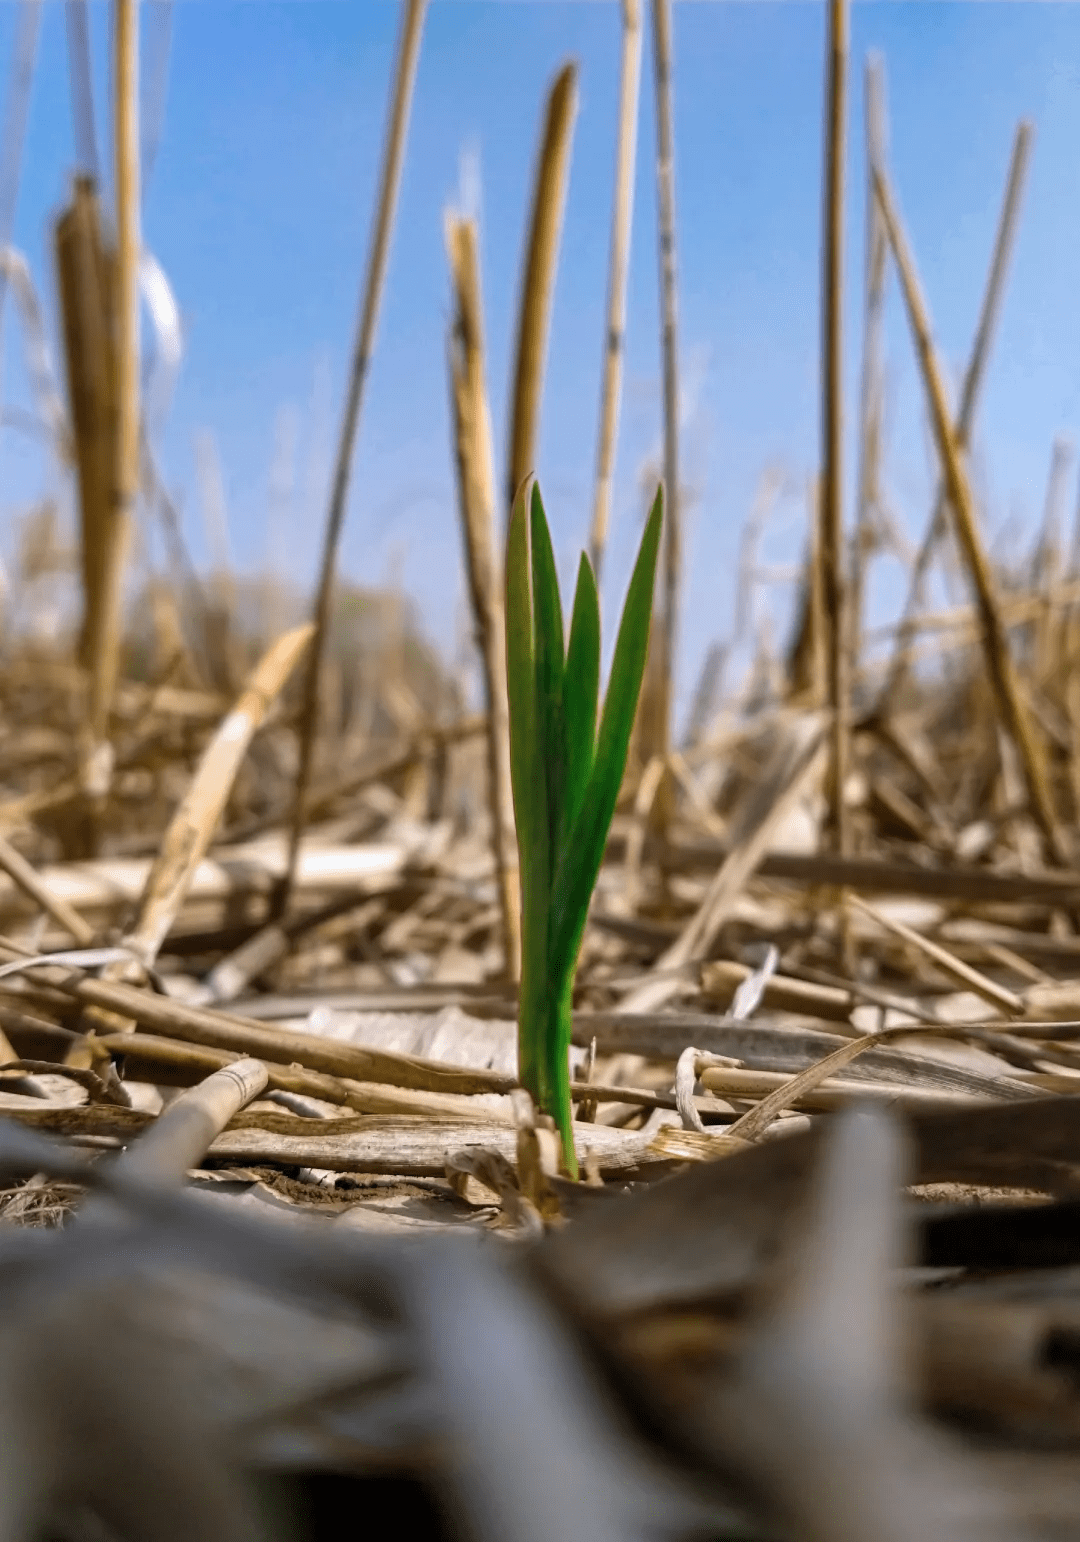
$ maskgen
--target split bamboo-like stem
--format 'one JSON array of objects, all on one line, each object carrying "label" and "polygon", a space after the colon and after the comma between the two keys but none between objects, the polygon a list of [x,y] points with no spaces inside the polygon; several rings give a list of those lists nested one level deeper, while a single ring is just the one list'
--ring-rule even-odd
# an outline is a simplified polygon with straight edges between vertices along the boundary
[{"label": "split bamboo-like stem", "polygon": [[[671,0],[653,0],[652,9],[657,132],[657,175],[664,442],[663,460],[665,497],[664,510],[662,602],[657,653],[657,676],[662,694],[660,708],[661,742],[651,748],[665,757],[671,747],[675,657],[677,646],[681,539],[678,435],[679,431],[676,238],[674,168],[673,67]],[[670,807],[669,783],[659,791],[656,808],[661,825],[666,825]]]},{"label": "split bamboo-like stem", "polygon": [[113,499],[116,482],[115,343],[112,327],[112,293],[113,261],[103,242],[97,194],[91,178],[80,176],[74,182],[72,202],[56,222],[54,241],[69,403],[79,493],[81,578],[84,613],[78,658],[85,669],[91,666],[92,640],[102,635],[101,609],[105,599],[103,563],[110,549],[107,534],[113,515]]},{"label": "split bamboo-like stem", "polygon": [[[959,450],[968,451],[979,397],[1003,295],[1010,257],[1014,243],[1034,131],[1030,123],[1022,120],[1016,130],[1004,197],[972,350],[964,379],[954,433]],[[887,676],[877,701],[876,715],[886,712],[890,701],[897,700],[908,671],[915,624],[924,583],[936,546],[947,524],[947,489],[943,481],[938,490],[934,511],[914,565],[902,625],[898,631]]]},{"label": "split bamboo-like stem", "polygon": [[848,53],[848,17],[846,0],[830,0],[827,54],[825,179],[823,218],[822,395],[822,485],[819,515],[827,668],[828,702],[832,716],[830,790],[833,841],[838,854],[845,855],[850,845],[845,793],[850,751],[849,659],[847,650],[845,554],[842,497],[843,368],[842,347],[842,273],[844,214],[844,164],[846,144],[846,84]]},{"label": "split bamboo-like stem", "polygon": [[634,190],[642,44],[642,32],[639,0],[622,0],[622,46],[616,171],[609,260],[607,307],[599,435],[590,545],[591,562],[599,585],[609,526],[625,340],[626,300]]},{"label": "split bamboo-like stem", "polygon": [[888,245],[872,183],[872,166],[886,163],[886,123],[884,63],[879,54],[868,57],[865,72],[865,120],[868,179],[866,214],[866,299],[860,413],[858,492],[850,594],[851,657],[856,667],[861,648],[863,603],[867,563],[874,543],[873,521],[879,505],[883,422],[882,336],[887,270]]},{"label": "split bamboo-like stem", "polygon": [[173,1183],[182,1181],[187,1171],[200,1163],[213,1142],[239,1111],[264,1091],[270,1078],[267,1067],[261,1060],[248,1057],[235,1060],[213,1072],[197,1085],[181,1094],[121,1159],[125,1175],[147,1182]]},{"label": "split bamboo-like stem", "polygon": [[799,703],[818,709],[825,703],[825,660],[823,644],[823,601],[820,506],[821,502],[821,480],[820,476],[811,480],[807,493],[809,541],[803,564],[796,623],[786,663],[789,704]]},{"label": "split bamboo-like stem", "polygon": [[398,196],[427,0],[407,0],[396,63],[388,129],[383,155],[376,216],[365,276],[362,301],[337,452],[314,608],[314,632],[309,653],[299,725],[299,753],[287,867],[277,905],[280,914],[288,909],[305,821],[305,800],[313,766],[319,714],[319,694],[336,573],[337,555],[344,523],[353,456],[365,386],[370,366]]},{"label": "split bamboo-like stem", "polygon": [[502,568],[496,537],[496,500],[490,418],[484,375],[484,339],[476,224],[472,220],[450,217],[445,228],[454,292],[454,319],[450,342],[450,377],[460,504],[470,596],[483,670],[487,713],[488,785],[502,917],[505,964],[508,979],[518,979],[521,965],[520,886],[510,768],[509,731]]},{"label": "split bamboo-like stem", "polygon": [[1031,812],[1040,829],[1049,855],[1062,866],[1068,865],[1068,851],[1054,811],[1045,757],[1025,704],[1009,650],[1007,634],[996,595],[990,565],[982,543],[969,481],[953,428],[944,381],[932,338],[930,322],[918,276],[884,170],[875,168],[875,185],[900,278],[921,368],[958,541],[973,586],[990,680],[994,689],[1003,726],[1015,743],[1022,765]]},{"label": "split bamboo-like stem", "polygon": [[112,757],[108,736],[108,718],[118,678],[122,637],[124,571],[131,541],[140,479],[138,275],[139,255],[138,0],[115,0],[114,31],[116,257],[115,262],[115,359],[116,449],[112,506],[105,530],[101,572],[102,591],[93,634],[88,639],[90,690],[86,752],[82,768],[85,790],[93,803],[106,796],[111,779]]},{"label": "split bamboo-like stem", "polygon": [[543,387],[551,309],[563,218],[577,100],[577,67],[570,61],[558,73],[548,95],[540,154],[537,166],[525,262],[520,293],[506,497],[506,506],[509,510],[520,484],[535,471],[535,451]]}]

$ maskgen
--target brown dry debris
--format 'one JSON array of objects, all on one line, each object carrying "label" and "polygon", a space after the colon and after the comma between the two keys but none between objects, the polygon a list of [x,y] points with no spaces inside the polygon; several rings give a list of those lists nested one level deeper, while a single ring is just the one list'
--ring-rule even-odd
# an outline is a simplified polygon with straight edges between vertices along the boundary
[{"label": "brown dry debris", "polygon": [[[862,630],[861,604],[880,494],[875,300],[868,308],[859,530],[845,549],[839,367],[847,12],[830,4],[825,474],[810,534],[796,635],[785,666],[761,654],[745,691],[718,700],[724,649],[710,652],[686,742],[669,741],[680,544],[671,521],[647,696],[581,955],[571,1051],[581,1183],[563,1177],[554,1127],[516,1082],[517,873],[508,785],[499,491],[492,457],[474,226],[447,221],[456,302],[450,356],[464,548],[484,675],[485,712],[469,715],[464,685],[426,644],[402,596],[335,584],[336,546],[389,243],[424,7],[409,1],[315,622],[283,584],[192,572],[145,443],[142,498],[173,530],[173,573],[149,583],[117,632],[139,434],[131,333],[138,176],[125,161],[118,252],[105,251],[93,187],[83,178],[58,233],[72,447],[80,493],[80,549],[63,551],[53,507],[26,517],[4,617],[0,712],[0,1537],[130,1538],[322,1535],[330,1480],[351,1505],[386,1503],[425,1534],[490,1540],[786,1537],[815,1542],[1080,1537],[1080,597],[1080,554],[1059,552],[1051,522],[1022,568],[991,562],[965,458],[1031,141],[1021,125],[971,366],[955,420],[884,152],[882,77],[872,68],[869,250],[876,295],[895,262],[927,394],[943,475],[903,625],[879,637]],[[571,142],[576,72],[555,77],[538,165],[521,311],[510,492],[531,464]],[[654,0],[664,244],[665,477],[677,482],[674,204],[669,0]],[[628,0],[610,315],[622,316],[641,16]],[[620,368],[617,338],[607,369],[593,547],[604,549]],[[959,562],[972,605],[931,616],[918,603],[934,554]],[[135,7],[119,0],[118,91],[134,92]],[[32,625],[65,586],[83,629]],[[119,115],[129,162],[138,136],[129,99]],[[102,461],[101,421],[119,436]]]}]

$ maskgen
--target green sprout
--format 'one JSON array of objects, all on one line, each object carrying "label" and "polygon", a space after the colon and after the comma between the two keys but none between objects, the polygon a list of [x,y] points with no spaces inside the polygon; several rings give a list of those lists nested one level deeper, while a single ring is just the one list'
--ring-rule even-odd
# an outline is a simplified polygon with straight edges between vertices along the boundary
[{"label": "green sprout", "polygon": [[584,553],[580,561],[568,645],[564,650],[563,615],[550,533],[537,484],[526,482],[516,497],[509,524],[506,575],[507,658],[512,782],[522,885],[522,967],[519,1004],[519,1076],[539,1109],[554,1116],[561,1135],[564,1167],[576,1179],[569,1072],[573,982],[587,916],[624,772],[646,659],[662,513],[660,489],[646,525],[621,618],[607,692],[597,732],[600,660],[599,600],[592,568]]}]

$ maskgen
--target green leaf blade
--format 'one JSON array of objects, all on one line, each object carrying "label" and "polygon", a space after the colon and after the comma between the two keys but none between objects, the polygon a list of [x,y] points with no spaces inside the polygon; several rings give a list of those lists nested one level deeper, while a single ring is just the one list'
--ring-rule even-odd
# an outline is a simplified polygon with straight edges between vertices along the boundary
[{"label": "green leaf blade", "polygon": [[563,695],[565,668],[562,609],[556,567],[549,529],[538,486],[535,482],[532,489],[530,531],[531,537],[535,682],[534,689],[537,706],[537,751],[543,763],[546,786],[547,824],[550,845],[549,860],[553,866],[560,827],[565,769],[565,737],[563,719]]},{"label": "green leaf blade", "polygon": [[565,842],[580,812],[594,764],[599,691],[600,647],[599,599],[594,575],[587,556],[583,554],[580,562],[571,622],[564,681],[563,706],[565,741],[565,779],[561,841]]},{"label": "green leaf blade", "polygon": [[529,536],[527,483],[516,496],[508,529],[506,567],[506,632],[512,791],[517,829],[522,899],[522,971],[519,1012],[519,1077],[534,1099],[539,1099],[544,1055],[544,998],[546,987],[551,863],[545,761],[540,749],[541,727],[536,688],[536,653]]},{"label": "green leaf blade", "polygon": [[662,518],[662,491],[658,491],[642,540],[623,610],[601,719],[594,763],[580,813],[569,836],[551,896],[552,916],[550,966],[556,974],[573,967],[582,939],[589,901],[598,875],[623,776],[646,661]]},{"label": "green leaf blade", "polygon": [[537,704],[532,594],[530,579],[529,533],[525,507],[525,492],[522,488],[514,502],[509,523],[506,562],[506,641],[512,793],[522,859],[535,848],[536,799],[534,771],[536,759]]}]

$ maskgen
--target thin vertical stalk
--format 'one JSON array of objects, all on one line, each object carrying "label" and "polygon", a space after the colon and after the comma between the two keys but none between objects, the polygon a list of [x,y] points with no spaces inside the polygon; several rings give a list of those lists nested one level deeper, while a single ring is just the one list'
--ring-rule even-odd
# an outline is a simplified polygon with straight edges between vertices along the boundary
[{"label": "thin vertical stalk", "polygon": [[124,571],[133,531],[134,513],[140,482],[138,280],[139,249],[138,0],[115,0],[114,33],[116,250],[113,291],[115,346],[116,463],[112,511],[104,533],[101,603],[95,610],[94,633],[88,640],[90,683],[88,752],[82,769],[86,793],[95,801],[106,795],[111,777],[111,751],[108,740],[108,718],[119,672]]},{"label": "thin vertical stalk", "polygon": [[80,170],[99,185],[101,179],[93,100],[93,86],[87,0],[65,0],[65,10],[68,51],[68,68],[76,155]]},{"label": "thin vertical stalk", "polygon": [[1042,529],[1033,557],[1030,585],[1033,593],[1042,602],[1033,627],[1031,670],[1033,680],[1038,688],[1058,698],[1065,683],[1061,666],[1067,647],[1068,628],[1067,613],[1060,601],[1060,588],[1064,575],[1064,554],[1062,533],[1063,511],[1067,480],[1073,457],[1073,445],[1063,435],[1054,439],[1045,502]]},{"label": "thin vertical stalk", "polygon": [[509,980],[521,977],[520,882],[511,780],[502,566],[496,552],[496,504],[490,419],[484,375],[483,318],[475,221],[450,216],[445,228],[454,292],[454,320],[449,342],[451,397],[463,535],[470,596],[483,670],[486,702],[489,797],[502,914],[505,966]]},{"label": "thin vertical stalk", "polygon": [[[40,33],[42,0],[23,0],[18,31],[15,39],[10,82],[3,123],[3,136],[0,142],[0,245],[8,245],[11,239],[20,182],[29,106]],[[0,275],[0,311],[2,311],[7,287],[7,274],[4,270]]]},{"label": "thin vertical stalk", "polygon": [[[659,237],[662,363],[663,367],[664,471],[665,504],[662,603],[658,641],[657,673],[662,694],[660,709],[661,743],[652,745],[654,752],[668,755],[672,737],[673,682],[678,628],[679,581],[681,561],[681,528],[678,438],[679,420],[677,330],[677,274],[676,261],[671,0],[652,0],[657,136],[657,177]],[[670,800],[662,790],[656,805],[659,822],[665,824]]]},{"label": "thin vertical stalk", "polygon": [[370,246],[345,406],[341,425],[314,607],[315,630],[307,662],[299,727],[299,757],[286,873],[277,898],[277,909],[283,914],[289,904],[304,825],[304,804],[311,775],[319,715],[319,693],[336,572],[337,556],[346,510],[354,448],[365,387],[371,359],[401,177],[409,119],[427,0],[407,0],[398,50],[388,128],[382,162],[376,217]]},{"label": "thin vertical stalk", "polygon": [[634,191],[642,38],[639,0],[622,0],[623,26],[616,172],[610,247],[604,360],[595,489],[589,554],[599,586],[609,524],[625,342],[626,299]]},{"label": "thin vertical stalk", "polygon": [[848,18],[846,0],[830,0],[827,56],[825,175],[823,218],[822,397],[822,492],[819,516],[827,667],[828,701],[832,716],[830,790],[833,840],[838,853],[848,852],[849,829],[844,795],[849,757],[849,697],[842,497],[843,362],[842,357],[842,279]]},{"label": "thin vertical stalk", "polygon": [[785,668],[788,700],[819,710],[826,699],[821,548],[821,475],[812,480],[807,490],[809,541],[803,564],[796,624]]},{"label": "thin vertical stalk", "polygon": [[[1031,122],[1021,121],[1016,130],[1004,197],[972,350],[963,383],[954,434],[958,448],[965,454],[969,446],[982,383],[999,312],[1016,231],[1034,130]],[[938,489],[933,513],[915,562],[902,622],[898,630],[888,672],[872,715],[884,716],[890,701],[897,699],[907,674],[915,625],[926,576],[938,542],[947,527],[947,490],[944,479]]]},{"label": "thin vertical stalk", "polygon": [[875,183],[901,283],[927,395],[944,476],[948,504],[952,509],[957,539],[974,590],[989,678],[995,693],[1001,721],[1016,746],[1023,770],[1031,812],[1041,831],[1048,854],[1061,865],[1068,865],[1069,853],[1055,815],[1045,757],[1028,712],[1008,645],[1008,638],[994,586],[991,569],[978,528],[971,489],[949,412],[943,378],[932,337],[929,318],[914,263],[883,169],[875,169]]},{"label": "thin vertical stalk", "polygon": [[850,595],[851,655],[853,670],[857,669],[861,649],[862,615],[866,569],[874,541],[873,523],[880,499],[883,406],[882,337],[887,269],[888,243],[873,186],[873,167],[886,161],[886,125],[884,63],[876,53],[867,59],[865,71],[865,120],[867,175],[866,224],[866,291],[860,413],[858,497]]},{"label": "thin vertical stalk", "polygon": [[540,156],[537,166],[525,263],[520,294],[506,498],[507,510],[511,507],[519,486],[535,469],[535,449],[543,387],[552,300],[562,226],[577,98],[577,67],[570,61],[558,72],[548,95]]}]

